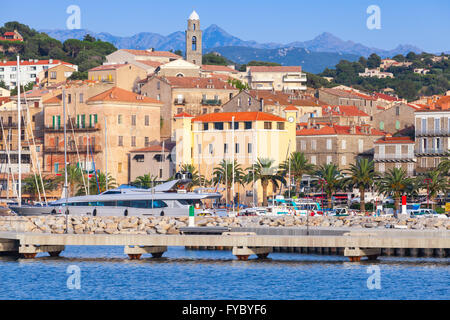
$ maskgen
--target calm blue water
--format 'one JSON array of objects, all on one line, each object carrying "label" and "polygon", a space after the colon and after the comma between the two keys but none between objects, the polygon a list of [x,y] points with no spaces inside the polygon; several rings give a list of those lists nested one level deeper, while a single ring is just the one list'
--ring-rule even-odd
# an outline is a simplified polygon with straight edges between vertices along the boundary
[{"label": "calm blue water", "polygon": [[[289,253],[271,253],[271,260],[242,262],[236,260],[229,251],[188,251],[178,247],[171,247],[161,260],[153,260],[145,257],[139,261],[130,261],[123,253],[123,247],[84,247],[68,246],[60,258],[51,258],[44,254],[39,254],[36,260],[15,259],[0,256],[0,299],[182,299],[375,299],[450,299],[450,259],[381,257],[378,262],[349,263],[346,258],[337,256],[304,255]],[[67,280],[70,275],[66,272],[70,265],[79,266],[81,273],[81,290],[68,290]],[[375,265],[380,267],[380,289],[368,290],[367,279],[371,274],[367,273],[367,268]]]}]

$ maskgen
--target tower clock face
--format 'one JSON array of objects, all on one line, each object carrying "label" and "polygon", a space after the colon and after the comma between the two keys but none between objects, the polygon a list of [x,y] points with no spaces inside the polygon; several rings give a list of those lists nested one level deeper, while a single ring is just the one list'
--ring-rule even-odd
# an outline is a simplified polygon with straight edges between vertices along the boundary
[{"label": "tower clock face", "polygon": [[292,123],[294,122],[294,116],[293,118],[292,116],[288,118],[288,121]]}]

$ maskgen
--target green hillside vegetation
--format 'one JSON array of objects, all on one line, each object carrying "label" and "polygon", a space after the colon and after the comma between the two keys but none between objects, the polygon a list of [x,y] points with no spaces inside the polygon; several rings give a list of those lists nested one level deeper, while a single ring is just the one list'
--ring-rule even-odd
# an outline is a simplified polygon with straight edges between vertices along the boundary
[{"label": "green hillside vegetation", "polygon": [[[400,98],[404,98],[410,101],[417,99],[420,95],[428,95],[443,94],[450,89],[450,59],[444,59],[439,62],[434,62],[430,59],[435,55],[425,53],[417,54],[411,52],[405,56],[399,55],[392,58],[400,62],[412,62],[412,65],[408,67],[391,67],[383,71],[393,73],[395,78],[387,78],[383,79],[364,77],[360,77],[357,73],[364,72],[365,68],[375,68],[380,66],[381,58],[374,54],[367,58],[361,57],[357,62],[351,62],[346,60],[342,60],[336,65],[335,69],[326,69],[318,76],[327,77],[333,77],[336,84],[341,84],[367,91],[379,91],[388,87],[393,88]],[[429,74],[423,75],[414,73],[414,68],[425,68],[430,70]],[[449,57],[449,55],[440,55]]]},{"label": "green hillside vegetation", "polygon": [[249,66],[281,66],[281,64],[273,62],[257,61],[251,61],[246,64],[240,65],[239,70],[239,71],[244,72],[246,71],[246,67]]},{"label": "green hillside vegetation", "polygon": [[230,65],[235,64],[235,63],[216,53],[212,52],[210,53],[208,53],[202,56],[202,64],[207,65],[221,65],[226,66]]},{"label": "green hillside vegetation", "polygon": [[80,74],[92,68],[102,64],[105,60],[105,56],[117,50],[112,44],[98,40],[87,34],[83,40],[69,39],[63,43],[50,37],[44,33],[40,33],[33,29],[25,25],[18,22],[7,22],[0,29],[0,33],[17,30],[24,38],[24,42],[18,42],[0,41],[0,44],[3,48],[3,52],[0,52],[0,59],[15,60],[18,53],[23,60],[34,59],[57,59],[78,65]]}]

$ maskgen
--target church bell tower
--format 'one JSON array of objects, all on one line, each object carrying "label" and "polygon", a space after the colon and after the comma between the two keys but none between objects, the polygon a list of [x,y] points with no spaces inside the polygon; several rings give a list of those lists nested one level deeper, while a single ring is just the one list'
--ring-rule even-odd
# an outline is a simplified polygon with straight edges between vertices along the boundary
[{"label": "church bell tower", "polygon": [[186,61],[201,66],[202,64],[202,32],[200,28],[200,21],[199,16],[194,10],[188,20],[188,27],[186,31]]}]

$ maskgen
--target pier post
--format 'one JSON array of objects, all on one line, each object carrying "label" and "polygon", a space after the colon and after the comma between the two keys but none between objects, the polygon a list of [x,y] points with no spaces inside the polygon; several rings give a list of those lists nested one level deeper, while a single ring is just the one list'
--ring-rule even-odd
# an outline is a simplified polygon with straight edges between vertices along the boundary
[{"label": "pier post", "polygon": [[367,257],[368,260],[376,260],[381,253],[381,249],[371,248],[364,248],[350,247],[346,247],[344,251],[344,256],[348,257],[351,263],[352,262],[360,262],[362,257]]},{"label": "pier post", "polygon": [[151,254],[153,258],[161,258],[163,254],[163,253],[167,251],[167,246],[133,246],[129,245],[124,247],[124,253],[128,255],[131,261],[132,260],[138,260],[141,258],[142,254]]},{"label": "pier post", "polygon": [[269,253],[273,252],[272,248],[268,247],[248,247],[242,246],[244,247],[233,247],[232,254],[236,256],[240,261],[247,261],[250,255],[256,255],[260,259],[267,259]]}]

